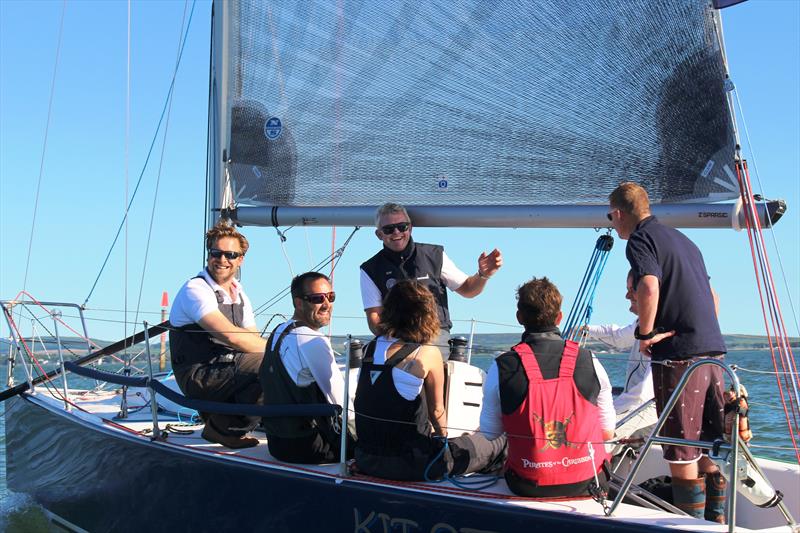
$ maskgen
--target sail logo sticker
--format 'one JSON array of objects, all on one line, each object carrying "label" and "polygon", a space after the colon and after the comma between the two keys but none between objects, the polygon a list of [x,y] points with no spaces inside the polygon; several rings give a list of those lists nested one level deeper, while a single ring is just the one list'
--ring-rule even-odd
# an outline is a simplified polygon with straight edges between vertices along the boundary
[{"label": "sail logo sticker", "polygon": [[703,177],[707,177],[713,168],[715,163],[713,160],[709,160],[701,173],[702,178]]},{"label": "sail logo sticker", "polygon": [[267,139],[271,140],[275,140],[279,138],[282,132],[282,124],[281,120],[277,117],[271,117],[265,122],[264,129],[264,134]]}]

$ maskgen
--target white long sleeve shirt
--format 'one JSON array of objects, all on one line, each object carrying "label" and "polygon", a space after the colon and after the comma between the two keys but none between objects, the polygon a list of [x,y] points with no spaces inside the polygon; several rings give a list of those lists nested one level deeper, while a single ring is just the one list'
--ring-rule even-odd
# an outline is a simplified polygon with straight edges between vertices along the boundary
[{"label": "white long sleeve shirt", "polygon": [[623,393],[614,399],[613,404],[617,415],[621,415],[638,407],[654,397],[654,391],[650,361],[639,352],[639,343],[634,336],[635,329],[638,325],[638,320],[625,327],[621,327],[615,324],[603,325],[587,325],[587,333],[588,337],[598,340],[616,349],[622,350],[630,348],[630,352],[627,365],[625,383]]},{"label": "white long sleeve shirt", "polygon": [[[329,340],[323,333],[305,326],[296,328],[284,338],[280,350],[281,360],[288,374],[298,387],[306,387],[316,382],[322,392],[329,403],[344,407],[344,377],[335,360],[334,353]],[[270,349],[274,348],[275,343],[283,330],[295,320],[290,320],[278,326]],[[351,397],[349,413],[353,413]]]}]

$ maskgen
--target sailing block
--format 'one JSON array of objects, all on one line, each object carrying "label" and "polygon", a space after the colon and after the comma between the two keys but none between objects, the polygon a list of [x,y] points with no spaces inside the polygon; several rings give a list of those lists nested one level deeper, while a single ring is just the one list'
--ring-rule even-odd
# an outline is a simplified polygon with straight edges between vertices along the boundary
[{"label": "sailing block", "polygon": [[459,361],[447,361],[446,366],[447,375],[446,400],[448,427],[448,436],[453,437],[473,433],[478,429],[483,396],[482,389],[486,374],[482,369]]}]

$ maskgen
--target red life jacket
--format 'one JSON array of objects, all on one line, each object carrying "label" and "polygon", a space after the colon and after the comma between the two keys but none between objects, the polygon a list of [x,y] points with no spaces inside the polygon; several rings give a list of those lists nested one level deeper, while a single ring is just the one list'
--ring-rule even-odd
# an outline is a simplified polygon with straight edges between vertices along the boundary
[{"label": "red life jacket", "polygon": [[[527,396],[513,413],[502,416],[503,425],[508,437],[508,455],[505,467],[514,471],[520,477],[540,485],[560,485],[581,482],[593,477],[608,457],[604,447],[598,407],[583,397],[575,385],[573,376],[579,349],[578,344],[566,340],[557,378],[544,380],[531,347],[523,342],[511,348],[519,355],[529,382]],[[590,457],[588,442],[592,443],[594,459]]]}]

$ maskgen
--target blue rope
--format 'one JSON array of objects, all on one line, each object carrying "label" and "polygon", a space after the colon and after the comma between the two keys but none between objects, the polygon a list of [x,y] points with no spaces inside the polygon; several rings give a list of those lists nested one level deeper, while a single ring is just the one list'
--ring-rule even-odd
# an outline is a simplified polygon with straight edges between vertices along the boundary
[{"label": "blue rope", "polygon": [[575,299],[570,309],[562,334],[564,339],[571,339],[576,329],[589,322],[593,312],[593,302],[596,294],[596,290],[609,257],[609,253],[613,246],[613,238],[607,233],[598,238],[586,269]]},{"label": "blue rope", "polygon": [[117,242],[141,183],[146,170],[167,110],[168,106],[173,94],[178,68],[181,61],[189,31],[195,6],[195,1],[193,1],[185,33],[184,34],[178,58],[169,88],[160,117],[143,166],[123,217],[115,236],[91,289],[83,304],[84,307],[91,297],[109,260],[111,254]]},{"label": "blue rope", "polygon": [[447,449],[449,449],[449,443],[447,437],[433,437],[438,440],[440,439],[445,442],[440,451],[431,461],[426,467],[423,475],[426,482],[439,483],[447,481],[464,490],[479,491],[491,487],[500,479],[496,476],[485,474],[474,474],[470,476],[463,475],[451,476],[447,471],[441,479],[431,479],[429,476],[430,469],[441,459]]}]

